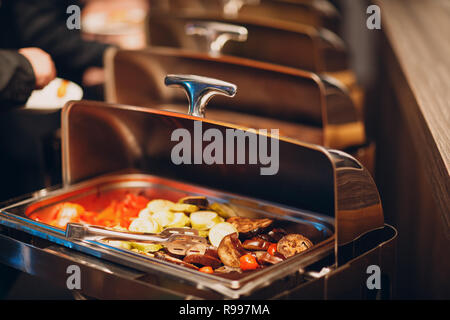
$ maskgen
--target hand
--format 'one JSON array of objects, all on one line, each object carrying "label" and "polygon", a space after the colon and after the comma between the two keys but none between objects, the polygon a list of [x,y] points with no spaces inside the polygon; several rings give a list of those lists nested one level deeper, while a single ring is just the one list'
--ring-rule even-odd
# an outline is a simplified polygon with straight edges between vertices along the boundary
[{"label": "hand", "polygon": [[35,75],[36,81],[36,89],[42,89],[51,81],[56,78],[56,69],[53,61],[50,55],[44,51],[38,48],[21,48],[18,52],[24,56],[30,63],[33,69]]}]

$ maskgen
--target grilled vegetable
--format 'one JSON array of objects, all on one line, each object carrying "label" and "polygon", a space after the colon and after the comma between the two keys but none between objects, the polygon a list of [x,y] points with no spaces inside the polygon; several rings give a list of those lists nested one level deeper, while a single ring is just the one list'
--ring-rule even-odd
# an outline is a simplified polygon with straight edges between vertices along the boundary
[{"label": "grilled vegetable", "polygon": [[251,239],[243,241],[243,246],[245,249],[252,250],[264,250],[262,251],[268,250],[272,243],[269,242],[257,237]]},{"label": "grilled vegetable", "polygon": [[205,266],[201,268],[200,267],[199,271],[205,273],[209,274],[213,274],[214,272],[213,268],[210,266]]},{"label": "grilled vegetable", "polygon": [[190,224],[190,220],[186,215],[185,213],[181,212],[175,212],[174,215],[174,217],[171,223],[166,226],[169,228],[184,227],[189,225]]},{"label": "grilled vegetable", "polygon": [[286,259],[280,255],[272,255],[265,251],[257,251],[252,253],[256,258],[259,264],[276,264]]},{"label": "grilled vegetable", "polygon": [[209,234],[209,239],[212,245],[216,247],[218,247],[223,238],[228,235],[233,233],[237,233],[238,232],[236,228],[231,224],[226,222],[222,222],[215,225],[210,229]]},{"label": "grilled vegetable", "polygon": [[240,264],[240,268],[243,270],[253,270],[258,268],[259,266],[259,265],[256,259],[253,255],[249,254],[245,254],[247,255],[244,255],[239,258]]},{"label": "grilled vegetable", "polygon": [[151,217],[143,217],[141,218],[137,218],[132,221],[129,227],[129,231],[137,232],[154,233],[158,233],[162,231],[161,226]]},{"label": "grilled vegetable", "polygon": [[160,211],[153,213],[152,218],[162,227],[166,227],[170,224],[171,224],[175,217],[173,212],[172,212],[168,210],[163,210],[165,211]]},{"label": "grilled vegetable", "polygon": [[167,200],[160,199],[156,199],[151,201],[147,204],[146,208],[153,213],[155,213],[161,211],[169,211],[170,209],[174,204],[174,202]]},{"label": "grilled vegetable", "polygon": [[191,254],[186,256],[183,260],[184,262],[196,265],[209,266],[213,268],[217,268],[221,266],[222,262],[219,260],[213,257],[207,255],[197,254]]},{"label": "grilled vegetable", "polygon": [[284,229],[280,228],[274,228],[267,233],[267,235],[271,240],[269,241],[276,243],[280,241],[281,239],[282,238],[287,235],[287,233]]},{"label": "grilled vegetable", "polygon": [[[131,242],[127,241],[119,241],[107,240],[105,242],[112,246],[123,249],[131,250],[132,248]],[[122,231],[126,232],[129,230],[125,228],[124,228],[119,225],[111,228],[117,231]]]},{"label": "grilled vegetable", "polygon": [[231,217],[237,216],[237,213],[230,207],[228,205],[215,202],[216,203],[212,203],[209,207],[209,209],[218,213],[218,215],[226,219],[230,218]]},{"label": "grilled vegetable", "polygon": [[126,241],[107,241],[108,244],[114,247],[115,247],[128,250],[132,249],[131,243]]},{"label": "grilled vegetable", "polygon": [[242,273],[242,269],[241,271],[240,267],[234,267],[226,266],[227,265],[223,266],[214,270],[215,273],[220,273],[225,274],[234,272],[241,273]]},{"label": "grilled vegetable", "polygon": [[208,237],[209,233],[209,230],[198,230],[199,234],[199,236],[203,237],[207,238],[205,237]]},{"label": "grilled vegetable", "polygon": [[122,201],[112,200],[100,213],[88,211],[78,204],[66,202],[54,207],[52,213],[52,224],[61,226],[69,222],[76,222],[97,224],[113,228],[120,231],[128,231],[148,233],[159,233],[168,227],[179,228],[190,226],[198,231],[200,236],[208,237],[211,245],[196,244],[181,248],[177,251],[168,246],[164,247],[159,244],[122,241],[104,241],[111,245],[187,267],[207,273],[218,273],[241,272],[245,270],[254,270],[262,266],[279,263],[288,258],[313,246],[310,240],[299,234],[289,234],[281,228],[274,228],[274,221],[270,219],[255,219],[237,216],[235,211],[226,204],[218,203],[209,204],[205,197],[185,197],[176,203],[167,200],[157,199],[150,201],[145,197],[128,193]]},{"label": "grilled vegetable", "polygon": [[145,208],[141,210],[138,215],[138,218],[151,218],[152,216],[152,211],[151,211],[147,208]]},{"label": "grilled vegetable", "polygon": [[170,210],[174,212],[183,212],[187,214],[200,210],[200,209],[198,206],[190,204],[178,203],[176,203],[170,207]]},{"label": "grilled vegetable", "polygon": [[288,234],[279,241],[277,245],[277,251],[285,257],[290,257],[296,254],[304,251],[313,246],[313,244],[310,240],[303,236],[299,234]]},{"label": "grilled vegetable", "polygon": [[239,236],[245,239],[247,238],[251,238],[261,233],[266,231],[272,224],[274,220],[268,219],[253,219],[241,217],[232,217],[226,220],[235,226],[239,233]]},{"label": "grilled vegetable", "polygon": [[100,212],[94,216],[90,223],[107,227],[113,227],[117,225],[121,225],[123,227],[128,228],[130,224],[138,215],[141,210],[145,208],[148,202],[147,198],[129,193],[125,195],[123,200],[119,201],[115,200],[111,201],[109,205]]},{"label": "grilled vegetable", "polygon": [[208,230],[210,229],[216,224],[223,222],[223,219],[217,215],[218,214],[212,211],[199,211],[192,213],[190,216],[191,224],[192,228],[194,228],[200,230]]},{"label": "grilled vegetable", "polygon": [[220,259],[218,255],[218,251],[217,248],[211,246],[207,248],[205,254],[215,258],[218,259]]},{"label": "grilled vegetable", "polygon": [[181,199],[177,202],[184,204],[188,204],[195,205],[201,209],[207,209],[209,205],[209,203],[206,197],[200,196],[189,196]]},{"label": "grilled vegetable", "polygon": [[240,263],[239,258],[243,255],[247,253],[243,247],[241,243],[238,238],[238,233],[233,233],[224,237],[219,245],[218,250],[218,254],[222,262],[227,266],[233,267],[237,268],[240,267]]},{"label": "grilled vegetable", "polygon": [[275,256],[275,255],[277,251],[277,244],[272,244],[268,247],[267,251],[270,255]]},{"label": "grilled vegetable", "polygon": [[66,227],[67,223],[72,222],[80,222],[80,216],[84,213],[85,209],[81,206],[74,203],[66,202],[55,206],[51,213],[53,220],[52,225],[62,228]]},{"label": "grilled vegetable", "polygon": [[192,264],[185,262],[182,260],[169,255],[159,251],[160,252],[155,252],[154,256],[158,259],[170,262],[187,267],[195,270],[199,270],[200,269],[196,266]]},{"label": "grilled vegetable", "polygon": [[154,252],[158,251],[164,247],[161,245],[155,244],[143,243],[131,242],[130,245],[131,248],[134,248],[140,251],[148,253],[149,252]]}]

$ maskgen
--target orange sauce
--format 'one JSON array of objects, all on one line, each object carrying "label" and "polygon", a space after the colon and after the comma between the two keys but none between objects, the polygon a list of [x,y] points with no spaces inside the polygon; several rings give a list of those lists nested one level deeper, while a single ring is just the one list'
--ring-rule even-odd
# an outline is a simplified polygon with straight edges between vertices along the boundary
[{"label": "orange sauce", "polygon": [[67,89],[69,82],[68,80],[62,80],[61,84],[58,89],[57,92],[57,94],[58,98],[62,98],[66,95],[67,91]]}]

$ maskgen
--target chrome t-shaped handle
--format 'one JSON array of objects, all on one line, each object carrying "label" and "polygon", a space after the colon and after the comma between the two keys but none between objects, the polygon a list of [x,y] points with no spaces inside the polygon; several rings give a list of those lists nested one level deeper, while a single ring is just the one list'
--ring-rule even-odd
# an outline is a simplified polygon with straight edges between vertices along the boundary
[{"label": "chrome t-shaped handle", "polygon": [[237,90],[237,86],[231,83],[211,78],[193,75],[184,75],[177,74],[173,75],[167,75],[165,78],[165,85],[170,86],[178,86],[183,88],[187,95],[189,102],[189,107],[188,114],[191,115],[203,118],[205,116],[206,106],[209,100],[215,95],[222,95],[230,97],[234,97]]},{"label": "chrome t-shaped handle", "polygon": [[245,27],[231,24],[223,23],[198,21],[192,22],[186,24],[185,29],[187,35],[198,35],[206,37],[209,53],[214,56],[219,55],[224,45],[230,40],[242,42],[246,41],[248,36],[248,31]]}]

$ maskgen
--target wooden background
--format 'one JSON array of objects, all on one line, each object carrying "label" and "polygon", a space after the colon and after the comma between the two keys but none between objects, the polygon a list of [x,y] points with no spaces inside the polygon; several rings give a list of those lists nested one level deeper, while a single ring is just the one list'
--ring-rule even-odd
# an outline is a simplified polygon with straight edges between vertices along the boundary
[{"label": "wooden background", "polygon": [[376,177],[385,210],[386,221],[394,225],[399,230],[397,289],[397,298],[450,299],[450,107],[450,1],[442,0],[378,0],[374,2],[381,7],[382,32],[379,81],[377,98],[372,101],[368,119],[378,146]]}]

